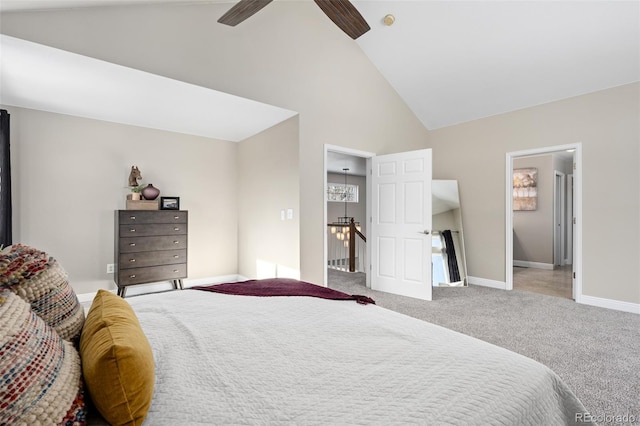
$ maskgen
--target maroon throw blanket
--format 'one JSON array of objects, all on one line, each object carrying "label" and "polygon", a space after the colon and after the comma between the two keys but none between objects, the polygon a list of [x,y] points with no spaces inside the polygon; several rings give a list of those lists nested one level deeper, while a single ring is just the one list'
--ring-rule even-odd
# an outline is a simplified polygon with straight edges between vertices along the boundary
[{"label": "maroon throw blanket", "polygon": [[354,300],[360,304],[375,304],[374,300],[368,297],[361,295],[351,295],[335,290],[313,284],[292,279],[274,278],[275,279],[251,280],[240,282],[228,283],[205,286],[195,286],[190,288],[192,289],[215,292],[233,295],[261,296],[265,297],[274,296],[305,296],[336,300]]}]

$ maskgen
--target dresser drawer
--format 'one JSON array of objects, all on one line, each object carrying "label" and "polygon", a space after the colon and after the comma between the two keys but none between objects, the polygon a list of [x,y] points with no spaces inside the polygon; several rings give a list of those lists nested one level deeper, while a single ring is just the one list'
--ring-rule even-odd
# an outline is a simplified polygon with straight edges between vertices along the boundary
[{"label": "dresser drawer", "polygon": [[151,211],[139,210],[122,210],[118,212],[120,225],[133,224],[165,223],[187,223],[187,211],[173,211],[169,210],[163,211],[155,210]]},{"label": "dresser drawer", "polygon": [[146,236],[177,235],[187,235],[187,223],[176,223],[174,224],[135,224],[121,225],[119,230],[121,238],[127,237]]},{"label": "dresser drawer", "polygon": [[187,277],[187,264],[177,264],[173,265],[156,266],[141,268],[135,268],[123,270],[119,273],[118,282],[118,286],[164,281],[181,279]]},{"label": "dresser drawer", "polygon": [[160,236],[138,237],[120,238],[119,243],[119,253],[128,253],[149,251],[187,249],[187,235],[177,235],[175,236]]},{"label": "dresser drawer", "polygon": [[185,248],[181,250],[170,250],[146,252],[121,253],[119,256],[118,263],[118,269],[126,269],[146,267],[151,266],[177,264],[187,262],[187,252]]}]

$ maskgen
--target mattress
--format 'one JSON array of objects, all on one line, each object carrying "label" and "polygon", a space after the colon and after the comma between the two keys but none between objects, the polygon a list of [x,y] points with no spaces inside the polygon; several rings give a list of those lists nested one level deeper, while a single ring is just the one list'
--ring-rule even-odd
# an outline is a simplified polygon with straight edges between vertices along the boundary
[{"label": "mattress", "polygon": [[337,301],[306,297],[268,297],[238,296],[190,290],[128,298],[153,349],[156,366],[156,384],[152,403],[145,425],[247,425],[251,424],[290,425],[347,424],[356,425],[391,424],[484,425],[550,425],[573,424],[586,410],[562,380],[548,368],[533,360],[471,337],[373,305],[362,305],[352,301]]}]

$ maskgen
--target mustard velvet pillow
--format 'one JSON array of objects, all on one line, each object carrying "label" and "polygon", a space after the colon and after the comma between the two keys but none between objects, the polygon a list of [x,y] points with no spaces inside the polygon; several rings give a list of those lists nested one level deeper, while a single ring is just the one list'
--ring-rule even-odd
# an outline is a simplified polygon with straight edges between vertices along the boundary
[{"label": "mustard velvet pillow", "polygon": [[152,350],[135,314],[129,304],[125,300],[114,294],[105,290],[99,290],[87,315],[80,339],[80,351],[85,382],[89,394],[95,406],[105,420],[114,425],[142,425],[152,401],[155,379],[155,368]]}]

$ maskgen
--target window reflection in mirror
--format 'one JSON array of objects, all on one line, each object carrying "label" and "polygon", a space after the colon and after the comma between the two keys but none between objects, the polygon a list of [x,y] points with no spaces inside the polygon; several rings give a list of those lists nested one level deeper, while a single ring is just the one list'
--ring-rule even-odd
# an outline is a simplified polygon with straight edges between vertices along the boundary
[{"label": "window reflection in mirror", "polygon": [[433,233],[432,238],[432,278],[433,286],[467,286],[466,260],[465,256],[462,223],[462,217],[457,180],[432,180]]}]

